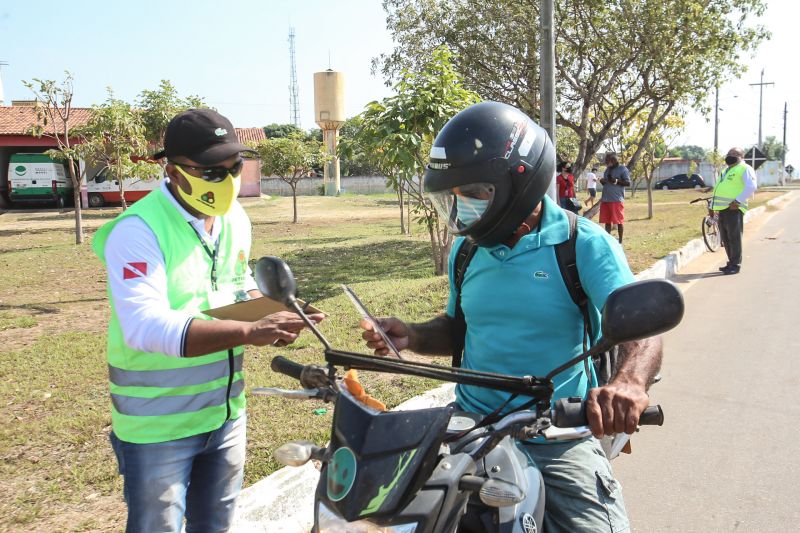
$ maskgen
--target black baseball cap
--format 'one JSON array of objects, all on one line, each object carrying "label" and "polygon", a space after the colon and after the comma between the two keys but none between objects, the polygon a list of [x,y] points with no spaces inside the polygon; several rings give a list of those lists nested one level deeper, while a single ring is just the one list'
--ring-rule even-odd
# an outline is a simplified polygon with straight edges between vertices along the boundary
[{"label": "black baseball cap", "polygon": [[222,161],[237,153],[246,151],[253,152],[251,148],[239,142],[234,127],[228,119],[212,109],[190,109],[175,116],[169,123],[166,130],[164,141],[164,149],[154,155],[155,160],[167,157],[184,156],[202,165],[213,165]]}]

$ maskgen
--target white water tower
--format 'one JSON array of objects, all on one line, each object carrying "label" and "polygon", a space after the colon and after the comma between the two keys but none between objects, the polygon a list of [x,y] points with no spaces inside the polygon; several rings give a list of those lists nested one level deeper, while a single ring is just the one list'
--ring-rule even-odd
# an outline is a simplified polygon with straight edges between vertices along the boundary
[{"label": "white water tower", "polygon": [[344,78],[343,73],[329,70],[314,73],[314,93],[315,121],[323,131],[323,141],[327,152],[332,158],[324,167],[323,179],[325,195],[336,195],[341,191],[340,180],[340,164],[337,152],[337,138],[339,129],[345,121],[344,100]]}]

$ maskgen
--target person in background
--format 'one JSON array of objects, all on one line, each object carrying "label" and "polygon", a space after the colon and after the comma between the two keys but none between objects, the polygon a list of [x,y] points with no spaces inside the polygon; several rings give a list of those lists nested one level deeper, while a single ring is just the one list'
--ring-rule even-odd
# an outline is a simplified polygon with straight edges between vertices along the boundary
[{"label": "person in background", "polygon": [[611,234],[612,224],[617,226],[619,243],[622,245],[624,225],[624,199],[625,187],[631,185],[629,169],[620,163],[615,153],[607,153],[605,157],[606,170],[603,177],[599,181],[603,186],[599,217],[599,222],[604,225],[606,231]]},{"label": "person in background", "polygon": [[720,234],[728,259],[727,265],[718,269],[727,275],[740,273],[742,258],[743,217],[748,208],[748,200],[754,193],[757,187],[756,177],[754,169],[743,161],[744,151],[740,148],[731,148],[726,155],[725,162],[728,166],[718,180],[714,188],[711,210],[719,213],[719,222]]},{"label": "person in background", "polygon": [[563,208],[574,212],[576,209],[571,199],[575,197],[575,179],[571,171],[571,166],[566,163],[563,163],[557,178],[559,205]]},{"label": "person in background", "polygon": [[598,167],[593,165],[591,171],[587,173],[587,179],[586,184],[588,196],[584,202],[584,205],[594,206],[596,195],[597,179],[597,175]]}]

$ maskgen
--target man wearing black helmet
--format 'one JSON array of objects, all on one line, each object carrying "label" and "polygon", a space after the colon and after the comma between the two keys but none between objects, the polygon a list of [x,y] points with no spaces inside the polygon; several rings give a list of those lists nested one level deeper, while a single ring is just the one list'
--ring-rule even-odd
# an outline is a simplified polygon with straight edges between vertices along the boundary
[{"label": "man wearing black helmet", "polygon": [[[452,355],[464,368],[515,375],[543,375],[583,352],[586,331],[594,332],[592,343],[598,338],[600,311],[611,291],[634,280],[620,245],[597,225],[578,216],[575,249],[579,279],[588,298],[586,330],[583,313],[565,287],[555,247],[571,238],[570,219],[546,194],[555,170],[555,150],[546,132],[516,108],[495,102],[484,102],[467,108],[449,121],[435,139],[425,177],[425,191],[456,238],[450,258],[450,299],[445,313],[427,322],[410,325],[394,317],[381,319],[381,323],[398,348],[429,355]],[[545,531],[622,531],[629,527],[620,487],[596,438],[590,437],[565,443],[530,442],[525,448],[543,475],[547,490]],[[647,389],[661,364],[661,345],[659,337],[621,345],[619,369],[609,384],[598,388],[594,370],[579,363],[554,378],[555,399],[577,396],[587,398],[587,413],[594,436],[635,431],[640,414],[648,405]],[[508,394],[472,386],[457,385],[456,398],[460,408],[486,415],[501,407],[506,413],[528,401],[524,398],[509,399]],[[477,246],[458,287],[454,268],[465,239]],[[366,344],[381,356],[388,352],[384,343],[366,322],[362,322]]]}]

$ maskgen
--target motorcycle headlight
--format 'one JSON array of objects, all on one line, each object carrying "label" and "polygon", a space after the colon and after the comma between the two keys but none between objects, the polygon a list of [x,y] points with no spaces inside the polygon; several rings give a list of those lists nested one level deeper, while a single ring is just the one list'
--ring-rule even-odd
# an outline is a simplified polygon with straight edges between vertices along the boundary
[{"label": "motorcycle headlight", "polygon": [[318,508],[318,517],[319,533],[414,533],[417,528],[417,523],[400,524],[391,526],[380,526],[364,520],[360,520],[355,522],[348,522],[320,502]]}]

